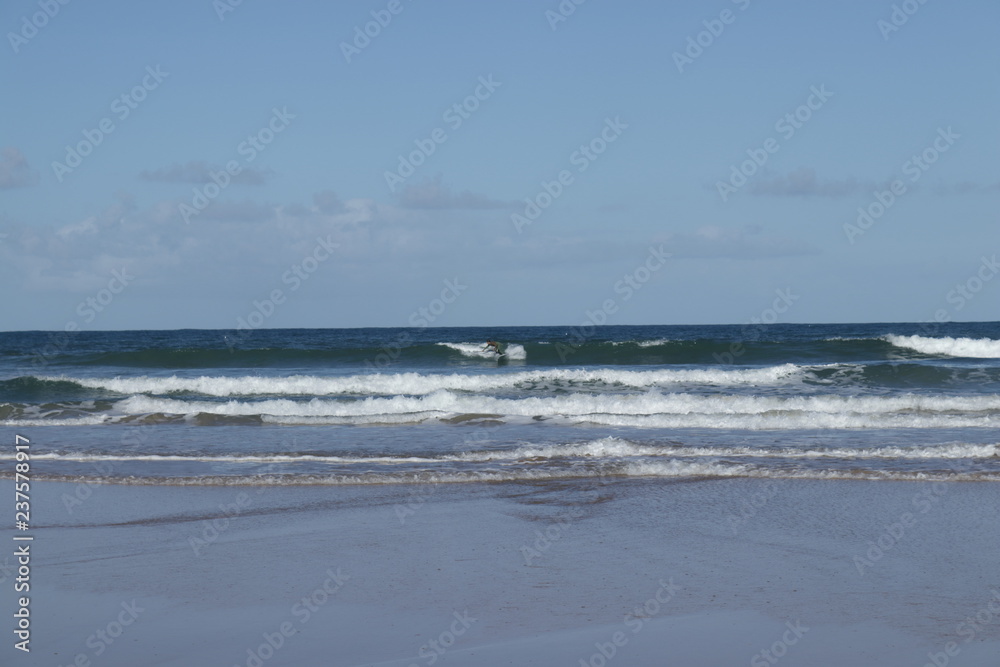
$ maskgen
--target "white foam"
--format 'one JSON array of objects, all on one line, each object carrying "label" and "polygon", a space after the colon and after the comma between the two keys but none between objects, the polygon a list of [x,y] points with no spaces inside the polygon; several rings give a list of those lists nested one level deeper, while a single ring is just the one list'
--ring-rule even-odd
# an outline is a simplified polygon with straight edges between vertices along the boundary
[{"label": "white foam", "polygon": [[1000,455],[1000,446],[993,444],[952,443],[938,446],[912,447],[796,449],[790,448],[730,447],[690,447],[666,444],[640,444],[613,437],[608,437],[583,443],[548,445],[527,445],[511,450],[467,452],[453,457],[442,457],[442,460],[481,461],[520,460],[535,460],[542,461],[554,458],[573,457],[594,458],[663,457],[687,458],[700,457],[751,458],[789,458],[904,459],[952,459],[987,458]]},{"label": "white foam", "polygon": [[663,463],[654,461],[629,463],[622,472],[631,476],[674,477],[706,476],[715,477],[744,477],[778,479],[817,480],[885,480],[922,482],[935,481],[955,482],[960,481],[1000,481],[1000,473],[961,473],[957,472],[937,473],[915,472],[895,472],[876,470],[790,470],[759,468],[750,466],[717,464],[709,466],[681,466],[672,461]]},{"label": "white foam", "polygon": [[826,395],[791,397],[724,395],[701,395],[652,391],[629,394],[571,394],[542,398],[508,399],[459,394],[444,389],[424,396],[398,396],[357,400],[313,399],[305,402],[288,399],[218,402],[135,396],[116,403],[114,407],[127,414],[163,413],[189,415],[201,413],[236,416],[368,418],[400,415],[423,419],[436,415],[488,414],[515,417],[561,417],[576,421],[613,425],[670,428],[798,429],[807,428],[871,428],[996,427],[1000,421],[995,416],[1000,410],[1000,396],[933,396],[909,394],[891,397]]},{"label": "white foam", "polygon": [[290,426],[297,425],[354,425],[358,426],[369,425],[388,425],[417,424],[442,415],[438,412],[428,412],[430,411],[395,415],[391,414],[332,416],[285,416],[263,415],[261,420],[265,423]]},{"label": "white foam", "polygon": [[109,415],[103,414],[91,415],[76,418],[58,419],[35,419],[31,418],[25,419],[17,419],[0,421],[0,425],[22,428],[24,427],[47,426],[85,426],[102,424],[112,419]]},{"label": "white foam", "polygon": [[748,476],[754,469],[750,466],[739,464],[727,464],[692,462],[673,460],[666,461],[654,461],[632,462],[625,465],[624,472],[630,476],[681,477],[737,477]]},{"label": "white foam", "polygon": [[279,486],[340,485],[439,484],[534,481],[569,479],[601,479],[606,481],[631,476],[671,478],[704,478],[737,477],[807,480],[831,480],[842,479],[871,480],[969,482],[1000,482],[1000,472],[937,472],[894,472],[871,470],[768,470],[745,465],[668,462],[634,462],[617,469],[564,469],[485,471],[414,472],[342,474],[280,474],[184,477],[99,477],[68,475],[35,475],[34,479],[41,481],[135,485],[180,486]]},{"label": "white foam", "polygon": [[[465,356],[476,358],[496,359],[496,353],[491,349],[484,349],[485,345],[477,343],[456,343],[442,342],[437,344],[460,352]],[[514,360],[522,360],[526,359],[526,350],[521,344],[512,343],[507,345],[505,352],[507,358]]]},{"label": "white foam", "polygon": [[627,345],[631,345],[633,344],[641,348],[658,346],[668,344],[674,342],[669,339],[660,338],[662,339],[642,340],[636,341],[632,340],[628,341],[610,341],[611,345],[616,346]]},{"label": "white foam", "polygon": [[252,376],[151,377],[147,376],[106,378],[39,377],[43,380],[72,382],[88,388],[102,389],[123,394],[147,394],[192,393],[215,397],[269,395],[308,396],[357,395],[425,395],[441,390],[481,392],[503,389],[528,389],[540,386],[616,386],[638,388],[691,384],[720,386],[777,384],[802,375],[806,370],[792,363],[778,366],[742,369],[665,369],[645,371],[624,370],[612,368],[588,369],[551,369],[490,374],[464,374],[378,373],[333,377],[307,376],[272,377]]},{"label": "white foam", "polygon": [[[428,456],[397,455],[393,456],[346,456],[322,454],[181,454],[171,455],[149,454],[100,454],[46,453],[33,455],[32,459],[77,462],[188,462],[273,464],[279,463],[378,464],[425,464],[511,462],[543,465],[556,459],[575,458],[597,462],[633,458],[673,459],[696,458],[797,459],[819,459],[823,458],[916,460],[988,458],[1000,455],[1000,446],[993,444],[950,443],[945,445],[913,447],[798,449],[788,448],[730,447],[691,447],[668,444],[640,444],[612,436],[581,443],[542,445],[523,445],[514,449],[469,451]],[[0,460],[14,460],[15,454],[0,454]]]},{"label": "white foam", "polygon": [[941,337],[943,338],[933,338],[914,335],[910,336],[888,335],[884,339],[895,346],[911,349],[924,354],[972,358],[1000,358],[1000,340],[984,338],[978,339]]},{"label": "white foam", "polygon": [[[32,455],[31,460],[48,460],[68,462],[200,462],[219,464],[249,463],[253,464],[302,463],[355,464],[364,463],[392,464],[435,463],[442,459],[436,458],[405,456],[374,456],[368,457],[302,454],[223,455],[201,455],[195,454],[161,455],[151,454],[129,455],[76,454],[68,453],[46,453]],[[16,455],[2,454],[0,460],[15,460]]]},{"label": "white foam", "polygon": [[868,429],[920,429],[943,428],[997,428],[1000,423],[988,415],[976,416],[943,415],[937,416],[907,415],[843,415],[809,413],[796,415],[729,415],[720,417],[711,415],[590,415],[580,418],[580,422],[608,426],[647,428],[666,428],[677,429],[686,428],[752,430]]}]

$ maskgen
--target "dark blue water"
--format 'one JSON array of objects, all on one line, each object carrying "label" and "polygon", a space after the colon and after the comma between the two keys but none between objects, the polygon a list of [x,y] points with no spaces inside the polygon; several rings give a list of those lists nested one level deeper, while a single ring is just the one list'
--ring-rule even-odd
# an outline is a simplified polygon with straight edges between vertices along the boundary
[{"label": "dark blue water", "polygon": [[[849,325],[541,327],[227,331],[29,332],[0,334],[0,438],[31,437],[37,473],[50,478],[123,483],[250,484],[342,484],[616,478],[632,476],[683,478],[734,476],[1000,480],[995,430],[1000,422],[1000,323]],[[490,337],[508,345],[504,358],[483,347]],[[5,475],[12,470],[12,453],[0,455]]]},{"label": "dark blue water", "polygon": [[705,364],[732,363],[742,365],[887,361],[927,358],[919,350],[896,346],[884,339],[888,335],[962,339],[1000,338],[1000,325],[993,323],[817,325],[769,325],[443,328],[300,329],[233,331],[197,330],[101,332],[26,332],[0,333],[0,373],[28,374],[55,369],[122,369],[223,369],[255,368],[376,369],[389,367],[431,369],[474,365],[482,361],[439,344],[445,342],[480,344],[490,338],[522,345],[528,355],[520,361],[527,366]]}]

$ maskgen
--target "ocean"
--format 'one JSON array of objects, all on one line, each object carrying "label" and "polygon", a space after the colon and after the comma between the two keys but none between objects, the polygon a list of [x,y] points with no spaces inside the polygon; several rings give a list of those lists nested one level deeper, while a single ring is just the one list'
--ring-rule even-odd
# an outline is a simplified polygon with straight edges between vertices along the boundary
[{"label": "ocean", "polygon": [[[818,325],[537,327],[212,331],[0,332],[0,436],[12,443],[17,434],[31,439],[32,479],[94,484],[163,485],[424,485],[559,480],[568,484],[623,478],[694,480],[732,477],[1000,482],[1000,323]],[[507,343],[507,357],[500,360],[482,347],[489,337]],[[14,448],[0,452],[2,476],[13,477]]]}]

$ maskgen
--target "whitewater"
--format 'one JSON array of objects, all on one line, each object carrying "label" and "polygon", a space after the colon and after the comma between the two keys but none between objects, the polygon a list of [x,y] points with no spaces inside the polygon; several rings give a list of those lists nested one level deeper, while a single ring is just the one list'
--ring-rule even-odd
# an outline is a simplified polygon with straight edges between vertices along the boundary
[{"label": "whitewater", "polygon": [[[258,331],[235,347],[225,331],[92,332],[76,335],[56,354],[40,355],[38,334],[0,334],[0,430],[33,438],[37,478],[87,483],[144,485],[328,485],[498,483],[553,480],[608,483],[629,479],[782,478],[993,482],[1000,478],[996,431],[1000,423],[1000,325],[952,323],[940,331],[915,323],[880,325],[778,325],[760,328],[748,340],[745,327],[599,327],[586,341],[572,328],[301,330]],[[481,342],[491,338],[507,343],[507,354],[500,359]],[[3,452],[0,469],[9,476],[15,460]]]}]

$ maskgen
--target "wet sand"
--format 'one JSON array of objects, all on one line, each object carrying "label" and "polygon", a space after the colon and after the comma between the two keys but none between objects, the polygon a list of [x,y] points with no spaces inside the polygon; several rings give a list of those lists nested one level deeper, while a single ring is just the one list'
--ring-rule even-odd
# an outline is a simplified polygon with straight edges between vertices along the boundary
[{"label": "wet sand", "polygon": [[[7,631],[0,656],[3,665],[556,665],[914,665],[996,665],[1000,654],[1000,513],[993,484],[764,480],[741,479],[676,482],[625,479],[593,482],[297,487],[215,487],[89,486],[89,495],[70,484],[33,483],[30,655],[14,649],[15,636]],[[13,540],[0,558],[4,615],[15,612]],[[0,494],[13,498],[12,483],[5,479]],[[65,499],[87,495],[78,505]]]}]

